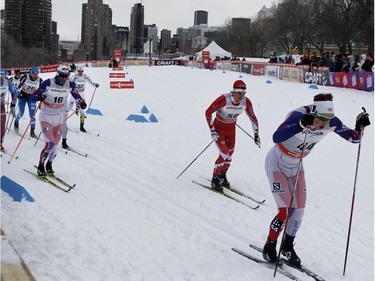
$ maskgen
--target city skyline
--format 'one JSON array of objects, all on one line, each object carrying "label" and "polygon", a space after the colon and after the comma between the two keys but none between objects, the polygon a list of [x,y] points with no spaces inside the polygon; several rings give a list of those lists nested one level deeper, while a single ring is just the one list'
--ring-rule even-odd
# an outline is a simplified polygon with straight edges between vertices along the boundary
[{"label": "city skyline", "polygon": [[[194,12],[197,10],[203,10],[208,12],[208,25],[215,26],[223,26],[227,20],[236,17],[255,17],[257,13],[263,6],[270,7],[278,1],[274,0],[259,0],[255,1],[239,0],[233,0],[229,6],[224,8],[214,0],[199,1],[197,0],[188,1],[180,3],[180,1],[164,0],[156,2],[151,0],[133,1],[103,0],[103,4],[107,4],[112,10],[112,24],[119,26],[130,26],[130,16],[133,5],[141,2],[145,8],[145,24],[156,24],[159,36],[162,29],[167,29],[171,31],[172,35],[175,34],[178,27],[187,28],[194,25]],[[82,4],[89,2],[86,0],[67,0],[63,1],[59,0],[52,0],[52,20],[57,22],[57,32],[60,36],[60,40],[81,40],[81,30]],[[1,0],[3,9],[5,0]]]}]

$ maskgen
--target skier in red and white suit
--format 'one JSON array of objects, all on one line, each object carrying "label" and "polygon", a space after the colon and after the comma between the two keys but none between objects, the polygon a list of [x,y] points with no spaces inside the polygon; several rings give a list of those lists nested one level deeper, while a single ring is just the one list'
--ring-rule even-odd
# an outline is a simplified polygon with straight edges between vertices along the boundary
[{"label": "skier in red and white suit", "polygon": [[[216,190],[222,191],[224,187],[231,187],[226,177],[226,173],[230,166],[235,146],[235,138],[237,117],[243,112],[245,111],[251,122],[254,133],[254,140],[257,145],[260,146],[259,130],[258,125],[258,121],[253,109],[252,103],[249,98],[245,97],[246,91],[246,84],[241,80],[236,80],[233,85],[233,89],[230,93],[224,94],[217,98],[208,108],[205,113],[207,122],[210,129],[212,138],[219,150],[219,156],[216,160],[211,183],[211,187]],[[216,117],[212,122],[212,114],[216,111]]]},{"label": "skier in red and white suit", "polygon": [[[69,81],[70,69],[64,65],[60,65],[57,70],[57,75],[53,78],[46,80],[33,94],[32,98],[41,101],[41,107],[39,117],[41,128],[45,138],[46,144],[41,153],[37,173],[40,175],[45,175],[46,173],[53,174],[52,163],[56,155],[57,144],[61,141],[64,116],[64,106],[70,94],[73,96],[77,104],[83,109],[87,107],[85,100],[79,95],[78,90],[74,82]],[[45,166],[45,162],[48,158],[48,160]]]}]

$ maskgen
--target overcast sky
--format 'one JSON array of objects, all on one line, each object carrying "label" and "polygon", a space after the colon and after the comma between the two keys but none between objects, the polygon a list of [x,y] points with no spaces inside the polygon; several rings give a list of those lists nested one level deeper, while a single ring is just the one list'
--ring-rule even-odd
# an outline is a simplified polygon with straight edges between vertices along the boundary
[{"label": "overcast sky", "polygon": [[[142,0],[145,12],[144,24],[156,24],[159,32],[163,29],[171,30],[173,36],[179,26],[186,28],[192,26],[194,22],[194,11],[199,10],[203,10],[208,11],[208,25],[219,26],[224,24],[226,20],[235,17],[254,17],[263,6],[271,7],[273,3],[278,2],[275,0],[238,0],[226,1],[226,4],[219,4],[224,2],[216,0]],[[52,0],[52,20],[57,22],[57,31],[61,40],[75,40],[81,37],[81,21],[82,3],[87,3],[87,0]],[[112,24],[120,26],[130,26],[130,19],[131,7],[140,2],[135,0],[103,0],[103,4],[108,4],[112,11]]]},{"label": "overcast sky", "polygon": [[[235,17],[247,17],[254,18],[258,12],[264,5],[268,8],[279,1],[275,0],[236,0],[226,1],[224,5],[220,0],[145,0],[141,1],[133,0],[103,0],[103,4],[108,4],[112,11],[112,24],[120,26],[130,26],[130,17],[131,7],[140,2],[145,6],[145,24],[156,24],[159,32],[163,29],[171,30],[172,34],[175,34],[178,27],[188,28],[194,24],[194,12],[197,10],[203,10],[208,11],[208,24],[214,26],[221,26],[225,24],[226,20]],[[61,40],[76,40],[81,38],[81,23],[82,3],[87,3],[89,0],[52,0],[52,20],[57,22],[57,30]],[[0,0],[1,8],[4,9],[5,0]]]}]

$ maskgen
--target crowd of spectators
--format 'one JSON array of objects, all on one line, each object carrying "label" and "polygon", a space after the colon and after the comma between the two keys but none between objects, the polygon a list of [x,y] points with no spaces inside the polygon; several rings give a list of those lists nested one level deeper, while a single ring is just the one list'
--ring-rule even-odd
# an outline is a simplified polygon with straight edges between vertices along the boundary
[{"label": "crowd of spectators", "polygon": [[320,56],[316,55],[314,51],[312,55],[304,55],[300,56],[300,62],[295,63],[293,56],[291,54],[283,58],[281,57],[277,58],[276,52],[272,52],[270,56],[269,63],[289,63],[297,65],[309,65],[310,71],[317,68],[322,67],[328,67],[331,72],[339,72],[362,71],[372,71],[374,63],[373,53],[358,55],[351,55],[347,53],[344,54],[340,53],[336,54],[333,52],[327,52]]}]

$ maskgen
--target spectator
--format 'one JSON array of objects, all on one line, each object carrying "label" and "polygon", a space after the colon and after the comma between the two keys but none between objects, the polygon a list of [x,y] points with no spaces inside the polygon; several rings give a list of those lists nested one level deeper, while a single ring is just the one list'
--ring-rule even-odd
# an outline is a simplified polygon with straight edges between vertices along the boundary
[{"label": "spectator", "polygon": [[277,63],[277,59],[276,52],[272,52],[274,53],[271,53],[269,63]]},{"label": "spectator", "polygon": [[374,64],[373,54],[371,53],[369,53],[369,55],[368,53],[364,62],[361,67],[363,71],[372,71],[372,68]]},{"label": "spectator", "polygon": [[359,71],[363,71],[362,66],[363,65],[365,61],[367,56],[365,55],[367,54],[362,54],[358,63],[355,69],[355,70]]}]

